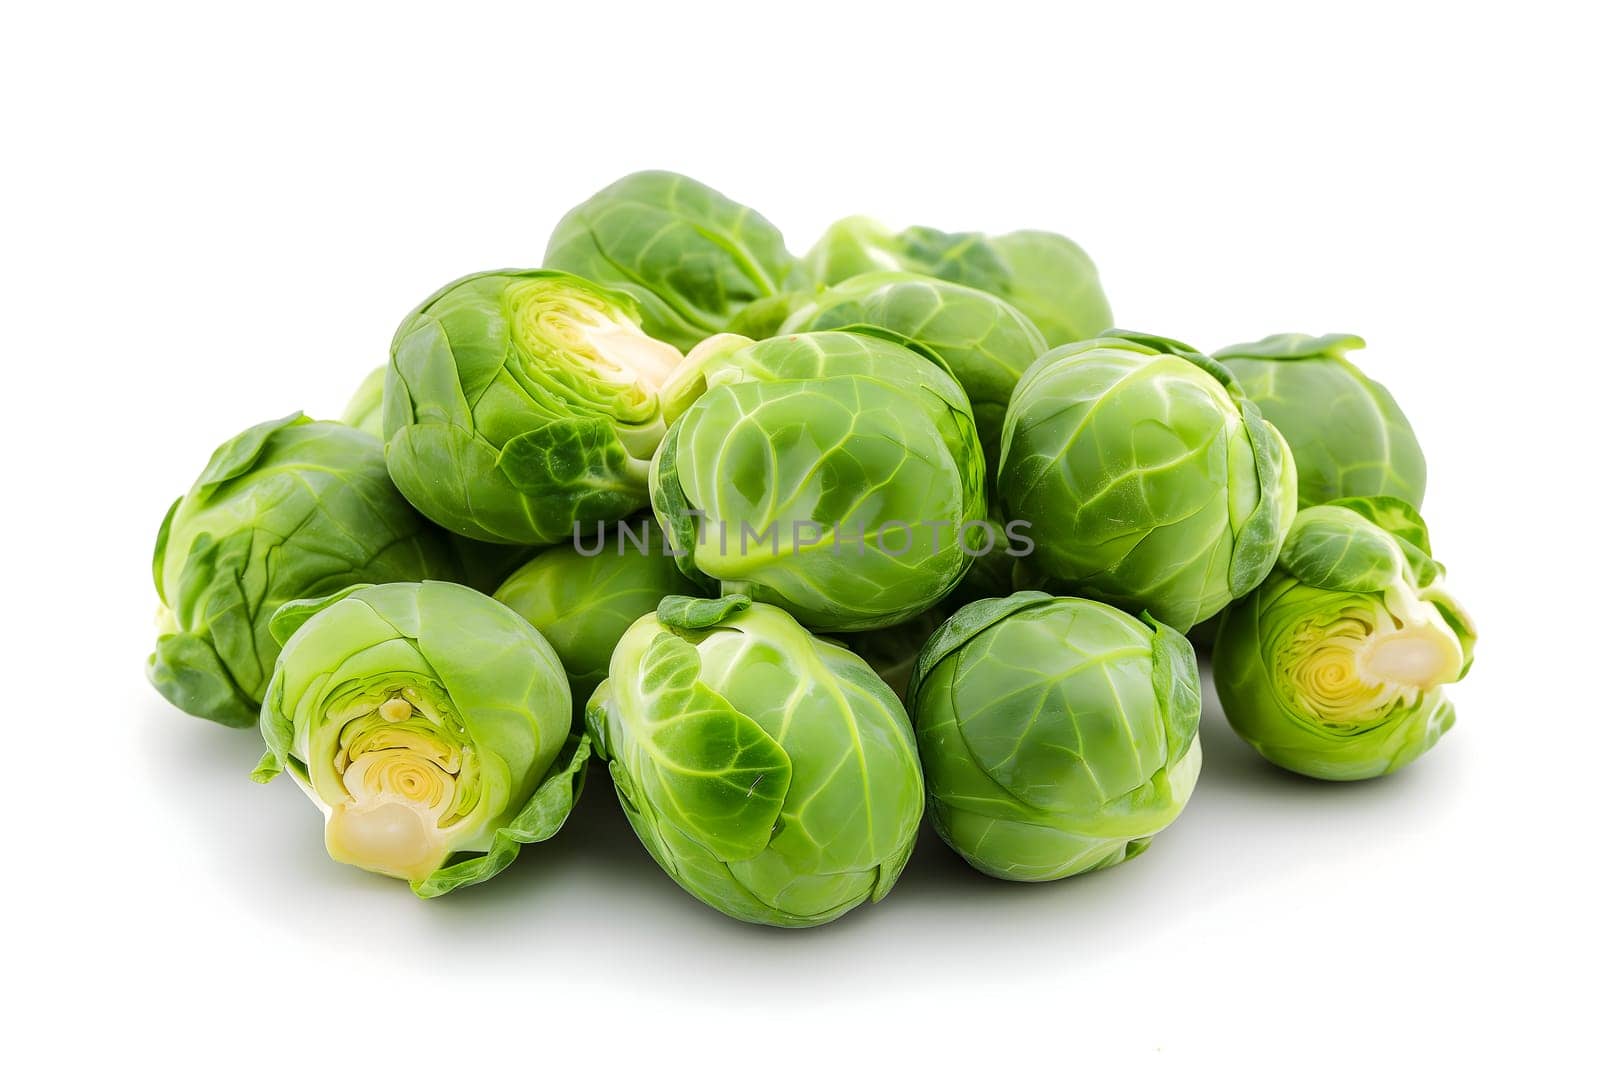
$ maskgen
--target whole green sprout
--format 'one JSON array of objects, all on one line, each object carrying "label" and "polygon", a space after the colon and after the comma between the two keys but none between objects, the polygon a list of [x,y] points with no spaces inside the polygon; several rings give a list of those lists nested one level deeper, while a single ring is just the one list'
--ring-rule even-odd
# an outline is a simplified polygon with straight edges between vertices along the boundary
[{"label": "whole green sprout", "polygon": [[1007,403],[1022,372],[1045,352],[1046,344],[1037,327],[1012,305],[988,293],[951,282],[903,272],[874,272],[853,277],[818,294],[813,301],[794,311],[778,332],[787,333],[833,329],[859,324],[876,325],[924,345],[936,353],[968,395],[990,472],[998,468],[1000,435]]},{"label": "whole green sprout", "polygon": [[1138,854],[1181,813],[1192,792],[1200,767],[1198,671],[1193,651],[1180,633],[1148,617],[1142,621],[1101,603],[1028,591],[1003,599],[979,600],[957,611],[930,639],[913,672],[908,696],[927,782],[930,812],[938,834],[973,867],[995,877],[1024,881],[1046,881],[1115,865]]},{"label": "whole green sprout", "polygon": [[794,284],[795,261],[776,228],[756,212],[687,177],[664,171],[647,171],[627,175],[568,212],[553,231],[545,255],[545,267],[566,271],[627,292],[638,302],[648,334],[686,350],[706,337],[729,330],[735,317],[753,303],[779,295]]},{"label": "whole green sprout", "polygon": [[157,537],[153,564],[155,585],[162,604],[157,644],[148,666],[148,678],[166,699],[190,714],[238,727],[254,725],[278,649],[268,627],[272,613],[289,600],[330,593],[356,583],[455,577],[458,570],[440,531],[427,524],[394,488],[385,469],[380,443],[369,435],[337,423],[313,421],[298,413],[251,427],[218,448],[190,490],[171,506]]},{"label": "whole green sprout", "polygon": [[606,675],[614,648],[630,625],[655,608],[664,596],[694,594],[697,590],[668,553],[664,535],[652,519],[629,520],[627,526],[601,531],[600,538],[547,548],[510,575],[493,595],[535,626],[549,640],[565,668],[575,704],[581,706]]},{"label": "whole green sprout", "polygon": [[1269,571],[1295,511],[1294,463],[1281,437],[1245,396],[1226,369],[1177,341],[1117,331],[1112,335],[1055,349],[1027,370],[1015,391],[1003,431],[997,495],[1007,520],[1025,522],[1037,548],[1022,564],[1042,587],[1100,599],[1132,611],[1149,611],[1168,625],[1185,631],[1257,585]]},{"label": "whole green sprout", "polygon": [[517,544],[555,544],[572,536],[575,525],[622,518],[646,504],[648,462],[666,429],[658,393],[683,361],[676,349],[641,332],[637,308],[628,295],[555,270],[520,270],[471,275],[442,288],[404,321],[396,334],[384,388],[384,428],[388,466],[394,482],[419,511],[450,531],[482,541]]},{"label": "whole green sprout", "polygon": [[829,922],[863,902],[881,900],[893,886],[912,850],[923,807],[923,782],[909,723],[897,698],[864,661],[838,645],[816,638],[780,609],[733,596],[711,601],[671,597],[629,629],[613,654],[609,675],[588,702],[588,728],[597,752],[607,760],[622,806],[641,841],[665,871],[692,895],[735,919],[777,926],[804,927]]},{"label": "whole green sprout", "polygon": [[974,232],[947,232],[919,226],[895,233],[873,220],[856,215],[833,224],[806,257],[805,264],[811,279],[830,286],[869,272],[902,271],[927,275],[990,293],[1011,303],[1038,327],[1049,345],[1057,346],[1095,336],[1112,326],[1112,315],[1093,262],[1079,246],[1059,234],[1028,229],[994,237]]},{"label": "whole green sprout", "polygon": [[262,709],[261,727],[268,751],[254,777],[265,782],[286,769],[326,816],[326,848],[333,859],[409,882],[418,896],[431,897],[493,877],[516,857],[522,845],[546,839],[559,830],[576,800],[589,750],[586,738],[572,735],[572,703],[560,661],[539,632],[509,608],[461,585],[429,582],[357,587],[329,597],[288,604],[273,617],[273,633],[284,644]]},{"label": "whole green sprout", "polygon": [[[782,336],[757,343],[729,335],[708,340],[691,355],[680,393],[669,398],[670,430],[652,464],[651,487],[655,514],[679,554],[678,565],[692,577],[785,609],[811,629],[861,631],[904,621],[934,605],[952,589],[971,564],[972,540],[984,515],[983,458],[968,399],[935,358],[875,332],[835,331]],[[689,404],[690,385],[704,390]]]},{"label": "whole green sprout", "polygon": [[1344,354],[1366,344],[1359,336],[1340,334],[1317,337],[1301,334],[1282,334],[1220,350],[1212,357],[1227,367],[1243,390],[1287,440],[1297,467],[1299,505],[1308,506],[1347,497],[1386,496],[1400,498],[1415,508],[1421,508],[1427,479],[1424,454],[1404,413],[1384,386],[1366,376]]},{"label": "whole green sprout", "polygon": [[1306,776],[1339,780],[1363,779],[1391,773],[1430,749],[1456,718],[1443,687],[1466,675],[1477,637],[1471,620],[1442,584],[1443,569],[1432,557],[1426,527],[1413,508],[1397,498],[1358,498],[1309,507],[1298,514],[1273,573],[1259,588],[1224,612],[1212,650],[1217,692],[1230,723],[1239,734],[1271,762]]}]

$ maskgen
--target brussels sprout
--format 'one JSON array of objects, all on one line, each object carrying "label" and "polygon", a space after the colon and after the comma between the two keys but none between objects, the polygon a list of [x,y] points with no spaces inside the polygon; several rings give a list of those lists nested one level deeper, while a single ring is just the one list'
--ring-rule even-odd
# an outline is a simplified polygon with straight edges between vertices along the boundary
[{"label": "brussels sprout", "polygon": [[[629,625],[655,608],[665,595],[696,593],[696,587],[679,569],[668,553],[664,536],[653,520],[644,519],[610,531],[602,529],[596,539],[546,549],[513,573],[494,595],[537,628],[549,640],[565,668],[575,705],[582,705],[605,675],[614,649]],[[604,537],[614,531],[619,537],[609,546]]]},{"label": "brussels sprout", "polygon": [[796,264],[777,229],[759,214],[684,176],[660,170],[628,174],[570,211],[555,227],[545,255],[545,265],[624,290],[639,300],[646,332],[685,350],[708,336],[728,330],[735,315],[753,302],[781,293],[791,283]]},{"label": "brussels sprout", "polygon": [[688,892],[725,914],[746,921],[786,927],[818,926],[889,892],[912,851],[923,806],[923,786],[910,725],[897,698],[864,661],[842,647],[811,636],[786,613],[739,595],[709,601],[670,596],[626,632],[613,655],[609,675],[588,702],[588,728],[597,752],[608,761],[618,797],[639,838],[664,870]]},{"label": "brussels sprout", "polygon": [[1111,866],[1145,851],[1152,837],[1175,821],[1190,797],[1202,760],[1197,734],[1200,705],[1198,670],[1192,649],[1182,635],[1147,616],[1144,622],[1098,602],[1025,591],[1004,599],[979,601],[960,609],[930,640],[913,671],[908,698],[927,781],[930,813],[939,835],[973,867],[997,878],[1040,882]]},{"label": "brussels sprout", "polygon": [[879,271],[910,271],[975,288],[1009,301],[1037,326],[1049,345],[1056,346],[1092,337],[1112,326],[1112,316],[1093,263],[1079,246],[1061,235],[1031,229],[993,237],[969,232],[951,233],[925,227],[913,227],[896,234],[869,218],[851,217],[835,223],[806,257],[807,270],[816,281],[831,286],[864,273]]},{"label": "brussels sprout", "polygon": [[387,371],[387,364],[375,368],[367,375],[351,398],[339,420],[343,424],[370,434],[381,439],[383,435],[382,421],[383,417],[383,386]]},{"label": "brussels sprout", "polygon": [[264,783],[286,769],[326,817],[326,850],[337,861],[408,881],[419,896],[430,898],[493,877],[515,859],[522,845],[547,839],[560,829],[578,795],[590,745],[573,731],[572,703],[556,654],[537,630],[501,603],[459,585],[428,582],[355,587],[321,599],[292,602],[273,615],[272,632],[283,645],[262,709],[261,728],[268,750],[254,776]]},{"label": "brussels sprout", "polygon": [[551,545],[571,537],[575,524],[622,518],[646,504],[648,462],[665,430],[658,392],[683,360],[677,349],[642,334],[631,298],[557,271],[525,270],[476,274],[447,285],[408,317],[397,332],[385,385],[384,424],[389,472],[404,495],[431,520],[455,532],[484,542]]},{"label": "brussels sprout", "polygon": [[455,577],[457,571],[440,532],[422,520],[390,483],[377,439],[339,423],[311,421],[298,413],[250,428],[219,447],[189,492],[172,505],[157,536],[153,565],[155,585],[162,604],[156,648],[148,663],[148,678],[167,700],[190,714],[238,727],[254,725],[279,646],[267,629],[272,612],[289,600],[333,592],[355,583]]},{"label": "brussels sprout", "polygon": [[1147,610],[1167,624],[1185,631],[1257,585],[1268,574],[1295,509],[1293,461],[1282,439],[1219,365],[1176,341],[1115,331],[1106,337],[1055,349],[1030,368],[1017,387],[1004,425],[998,495],[1007,519],[1027,522],[1036,546],[1025,567],[1045,588],[1093,597],[1133,611]]},{"label": "brussels sprout", "polygon": [[1212,357],[1227,367],[1245,393],[1287,440],[1297,466],[1299,505],[1308,506],[1346,497],[1392,496],[1420,509],[1426,484],[1426,466],[1422,450],[1405,415],[1386,388],[1362,373],[1343,353],[1366,345],[1360,337],[1339,334],[1314,337],[1302,334],[1281,334],[1220,350]]},{"label": "brussels sprout", "polygon": [[992,238],[990,243],[1008,271],[1009,283],[1003,295],[1034,322],[1052,347],[1096,336],[1113,325],[1113,316],[1093,262],[1081,247],[1063,236],[1046,231],[1022,230]]},{"label": "brussels sprout", "polygon": [[1398,498],[1359,498],[1306,508],[1297,515],[1274,571],[1258,589],[1223,613],[1213,649],[1213,667],[1219,699],[1233,728],[1272,763],[1304,775],[1333,780],[1363,779],[1391,773],[1428,750],[1455,721],[1454,708],[1441,687],[1462,678],[1470,665],[1477,634],[1469,617],[1442,586],[1443,568],[1432,559],[1426,527],[1414,509]]},{"label": "brussels sprout", "polygon": [[796,310],[781,328],[780,333],[831,329],[863,323],[881,327],[923,344],[938,354],[968,395],[991,474],[998,467],[999,439],[1007,403],[1021,373],[1045,352],[1046,344],[1036,327],[1017,309],[989,293],[939,279],[900,272],[875,272],[854,277],[818,294],[811,303]]},{"label": "brussels sprout", "polygon": [[[705,390],[674,422],[650,470],[654,510],[688,575],[784,608],[810,628],[841,631],[877,628],[910,618],[936,603],[957,583],[970,564],[969,547],[984,514],[983,459],[967,399],[957,383],[933,360],[883,337],[856,331],[791,335],[754,343],[734,337],[713,338],[691,355],[690,366]],[[677,397],[669,399],[669,418],[679,405]]]}]

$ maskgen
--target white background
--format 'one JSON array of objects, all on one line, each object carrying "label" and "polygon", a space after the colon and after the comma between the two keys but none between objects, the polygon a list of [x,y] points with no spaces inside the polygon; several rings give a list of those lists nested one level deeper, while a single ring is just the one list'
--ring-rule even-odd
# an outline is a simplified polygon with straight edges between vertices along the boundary
[{"label": "white background", "polygon": [[[1574,6],[1362,5],[1014,7],[983,5],[756,4],[264,5],[29,5],[0,28],[3,141],[3,385],[7,858],[3,872],[7,1041],[41,1059],[91,1053],[167,1061],[564,1062],[577,1056],[748,1063],[964,1056],[977,1063],[1099,1063],[1126,1057],[1279,1062],[1516,1051],[1548,1062],[1588,1049],[1595,990],[1595,357],[1594,58]],[[333,417],[410,306],[445,280],[485,267],[536,265],[558,215],[614,177],[645,166],[682,169],[766,213],[801,251],[837,215],[998,231],[1032,225],[1072,234],[1097,258],[1120,323],[1214,347],[1279,331],[1353,331],[1370,341],[1361,361],[1398,395],[1428,448],[1435,545],[1484,632],[1478,667],[1458,689],[1459,725],[1436,750],[1395,779],[1341,787],[1293,779],[1257,761],[1207,706],[1205,771],[1190,810],[1141,859],[1108,873],[1040,887],[986,882],[928,837],[891,898],[810,933],[740,927],[676,890],[632,838],[599,778],[564,834],[493,883],[435,902],[325,859],[317,814],[288,782],[249,783],[260,743],[169,709],[141,678],[155,603],[147,559],[159,519],[218,443],[244,426],[298,408]]]}]

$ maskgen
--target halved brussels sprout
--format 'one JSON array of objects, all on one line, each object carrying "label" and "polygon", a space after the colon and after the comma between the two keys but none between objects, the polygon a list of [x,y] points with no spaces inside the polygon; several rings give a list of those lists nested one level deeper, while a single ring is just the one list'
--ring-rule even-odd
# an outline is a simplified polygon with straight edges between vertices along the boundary
[{"label": "halved brussels sprout", "polygon": [[363,380],[349,400],[343,413],[338,421],[353,428],[361,430],[381,439],[383,435],[383,387],[387,372],[387,363],[373,369]]},{"label": "halved brussels sprout", "polygon": [[519,544],[553,544],[573,536],[574,525],[621,518],[645,505],[648,462],[665,430],[658,392],[683,361],[676,348],[643,334],[631,297],[554,270],[520,270],[475,274],[444,287],[407,318],[396,335],[384,389],[386,454],[393,481],[419,510],[446,529],[483,541]]},{"label": "halved brussels sprout", "polygon": [[889,892],[910,856],[923,808],[923,782],[909,723],[897,698],[858,655],[811,635],[782,610],[732,596],[714,600],[669,597],[627,631],[613,656],[609,675],[588,702],[588,728],[597,752],[608,761],[619,799],[639,838],[664,870],[692,895],[735,919],[784,927],[818,926]]},{"label": "halved brussels sprout", "polygon": [[859,324],[883,327],[935,351],[968,395],[991,474],[998,467],[999,439],[1007,403],[1022,372],[1046,351],[1046,342],[1035,325],[1013,306],[987,292],[934,278],[901,272],[875,272],[850,278],[817,295],[811,302],[795,311],[782,326],[781,333],[834,329]]},{"label": "halved brussels sprout", "polygon": [[1361,372],[1343,353],[1366,345],[1359,336],[1337,334],[1317,337],[1301,334],[1281,334],[1219,350],[1212,357],[1227,367],[1243,390],[1287,440],[1297,467],[1299,505],[1308,506],[1347,497],[1392,496],[1420,509],[1426,484],[1426,462],[1408,420],[1387,389]]},{"label": "halved brussels sprout", "polygon": [[1152,619],[1141,621],[1101,603],[1028,591],[999,600],[979,600],[957,611],[930,640],[913,671],[908,697],[927,781],[930,812],[938,834],[973,867],[995,877],[1024,881],[1050,880],[1111,866],[1138,854],[1181,813],[1192,792],[1202,759],[1197,734],[1200,709],[1199,681],[1194,652],[1182,635]]},{"label": "halved brussels sprout", "polygon": [[1274,571],[1258,589],[1223,613],[1212,653],[1218,697],[1233,728],[1271,762],[1301,774],[1331,780],[1363,779],[1391,773],[1428,750],[1455,721],[1454,708],[1442,687],[1463,677],[1471,663],[1476,637],[1472,621],[1442,585],[1443,568],[1432,559],[1426,527],[1414,509],[1398,498],[1356,498],[1308,508],[1298,514]]},{"label": "halved brussels sprout", "polygon": [[913,227],[896,234],[872,219],[856,216],[835,222],[807,255],[805,264],[813,280],[830,286],[872,271],[905,271],[924,274],[981,290],[1009,301],[1036,325],[1050,345],[1057,346],[1092,337],[1112,326],[1112,316],[1094,264],[1079,246],[1059,234],[1027,229],[999,236]]},{"label": "halved brussels sprout", "polygon": [[513,573],[493,595],[535,626],[550,642],[564,666],[576,705],[581,706],[606,674],[615,647],[630,624],[655,609],[664,596],[696,594],[696,586],[680,570],[668,552],[664,535],[652,519],[639,517],[578,543],[547,548]]},{"label": "halved brussels sprout", "polygon": [[321,599],[287,604],[273,616],[273,634],[284,644],[262,709],[261,728],[268,750],[254,776],[264,782],[286,769],[326,817],[326,847],[332,859],[409,882],[418,896],[431,897],[490,878],[505,868],[525,844],[545,840],[561,828],[578,794],[589,749],[586,737],[573,734],[572,702],[560,661],[539,632],[505,605],[460,585],[428,582],[358,587]]},{"label": "halved brussels sprout", "polygon": [[374,437],[338,423],[313,421],[298,413],[252,427],[220,446],[188,493],[172,505],[158,534],[153,563],[155,585],[162,604],[157,644],[148,666],[148,678],[167,700],[190,714],[238,727],[254,725],[279,646],[267,628],[273,611],[290,600],[330,593],[356,583],[456,577],[456,567],[440,531],[426,523],[394,488],[385,469],[381,445]]},{"label": "halved brussels sprout", "polygon": [[1294,464],[1282,439],[1221,366],[1176,341],[1113,330],[1111,335],[1053,350],[1025,373],[1014,394],[1003,431],[998,496],[1008,520],[1027,522],[1036,550],[1023,564],[1041,587],[1101,599],[1132,611],[1149,611],[1168,625],[1185,631],[1257,585],[1268,574],[1295,511]]},{"label": "halved brussels sprout", "polygon": [[779,294],[792,283],[796,264],[777,229],[756,212],[681,174],[648,170],[626,176],[571,210],[557,225],[546,248],[545,265],[627,291],[638,301],[647,333],[686,350],[708,336],[728,330],[734,317],[754,302]]},{"label": "halved brussels sprout", "polygon": [[970,566],[969,543],[982,533],[984,461],[966,395],[934,358],[878,334],[841,331],[792,335],[755,343],[724,335],[698,347],[667,406],[671,418],[696,386],[705,389],[674,422],[653,463],[650,482],[654,507],[687,575],[783,608],[812,629],[842,631],[869,629],[908,619],[941,600]]}]

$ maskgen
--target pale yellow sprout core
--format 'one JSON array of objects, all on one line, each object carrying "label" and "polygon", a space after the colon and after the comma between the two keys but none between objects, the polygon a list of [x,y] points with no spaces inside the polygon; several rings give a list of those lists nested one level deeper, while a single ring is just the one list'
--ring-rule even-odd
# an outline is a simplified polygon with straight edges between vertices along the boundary
[{"label": "pale yellow sprout core", "polygon": [[[402,726],[419,713],[431,723],[438,719],[418,692],[408,688],[376,704],[362,704],[363,717],[347,725],[334,764],[346,796],[328,807],[325,842],[333,859],[387,875],[416,881],[437,870],[453,851],[450,833],[443,826],[457,798],[462,752],[433,733]],[[375,714],[381,725],[352,729],[364,722],[370,725]]]}]

